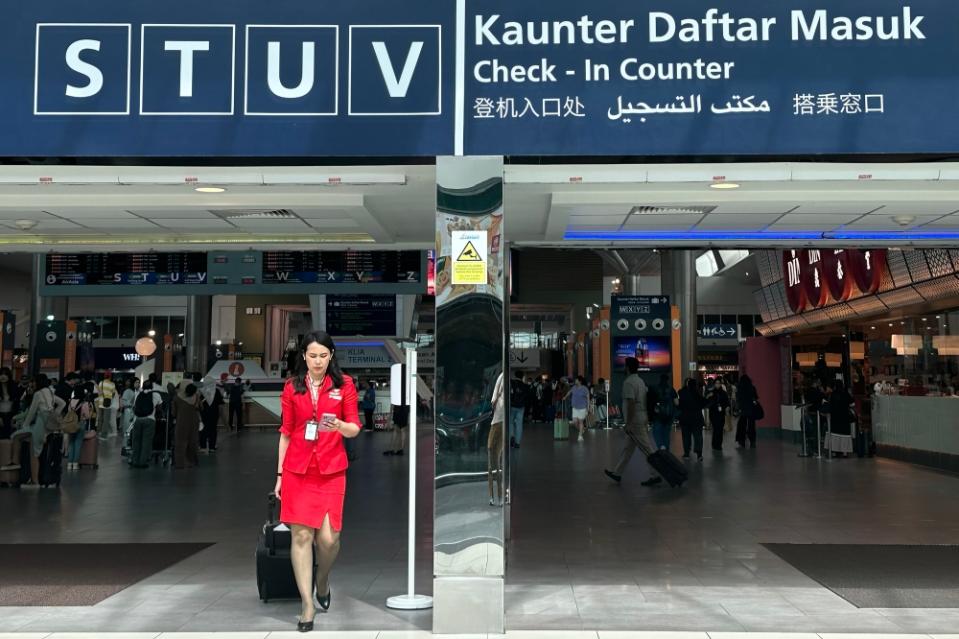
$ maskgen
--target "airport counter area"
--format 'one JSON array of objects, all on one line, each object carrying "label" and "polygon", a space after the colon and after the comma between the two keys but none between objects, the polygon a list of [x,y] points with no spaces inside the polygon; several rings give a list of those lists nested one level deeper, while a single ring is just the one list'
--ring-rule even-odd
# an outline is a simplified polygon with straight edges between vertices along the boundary
[{"label": "airport counter area", "polygon": [[959,473],[959,397],[947,396],[934,397],[928,396],[876,395],[873,399],[873,435],[879,455]]}]

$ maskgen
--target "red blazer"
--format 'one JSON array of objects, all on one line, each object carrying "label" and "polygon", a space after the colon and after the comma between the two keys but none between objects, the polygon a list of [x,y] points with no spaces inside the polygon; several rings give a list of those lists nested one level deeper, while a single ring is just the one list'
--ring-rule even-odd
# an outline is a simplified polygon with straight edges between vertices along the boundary
[{"label": "red blazer", "polygon": [[[292,380],[286,383],[281,395],[281,433],[291,438],[283,463],[283,470],[300,474],[306,473],[314,456],[321,474],[332,474],[346,470],[348,463],[342,436],[339,432],[320,430],[316,441],[306,441],[305,436],[306,422],[314,418],[314,410],[309,390],[301,394],[296,394]],[[327,376],[320,390],[316,413],[318,421],[326,413],[332,413],[345,422],[361,425],[358,414],[358,398],[354,383],[349,376],[344,375],[343,385],[338,389],[334,389],[331,377]]]}]

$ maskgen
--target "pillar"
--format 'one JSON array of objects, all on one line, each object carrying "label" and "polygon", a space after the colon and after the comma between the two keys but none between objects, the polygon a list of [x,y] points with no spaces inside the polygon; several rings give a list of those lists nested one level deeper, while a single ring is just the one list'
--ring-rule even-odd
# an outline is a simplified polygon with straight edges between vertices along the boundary
[{"label": "pillar", "polygon": [[663,272],[663,292],[670,296],[671,303],[679,308],[681,352],[679,353],[682,376],[684,380],[694,373],[689,367],[697,362],[697,306],[696,299],[697,291],[696,253],[691,250],[672,250],[662,258]]},{"label": "pillar", "polygon": [[[437,241],[435,410],[436,440],[434,531],[434,603],[433,632],[443,634],[504,633],[505,509],[497,494],[496,506],[490,506],[488,478],[503,481],[504,496],[507,490],[502,443],[489,466],[487,440],[492,418],[490,402],[499,375],[505,374],[504,321],[503,163],[502,157],[437,157]],[[504,400],[508,400],[508,387],[504,381]]]},{"label": "pillar", "polygon": [[207,373],[207,352],[211,342],[212,295],[195,295],[189,297],[187,306],[185,344],[186,355],[185,368],[187,372],[199,372],[203,374]]}]

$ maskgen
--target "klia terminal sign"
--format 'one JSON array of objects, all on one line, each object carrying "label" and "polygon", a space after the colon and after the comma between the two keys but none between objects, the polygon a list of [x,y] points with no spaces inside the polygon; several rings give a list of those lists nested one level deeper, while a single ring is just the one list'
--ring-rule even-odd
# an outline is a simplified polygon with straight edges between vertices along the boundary
[{"label": "klia terminal sign", "polygon": [[959,55],[959,4],[928,0],[910,2],[835,0],[823,9],[801,1],[772,4],[756,0],[719,3],[597,0],[591,3],[484,0],[439,3],[426,0],[356,0],[346,3],[305,3],[298,0],[133,3],[116,0],[9,2],[0,25],[0,156],[159,156],[399,156],[465,154],[645,155],[959,152],[959,122],[940,106],[959,103],[959,83],[954,82],[953,62]]},{"label": "klia terminal sign", "polygon": [[886,249],[804,249],[783,251],[783,283],[790,308],[797,313],[824,305],[831,299],[836,302],[846,301],[851,296],[854,284],[864,294],[871,294],[878,291],[886,264]]}]

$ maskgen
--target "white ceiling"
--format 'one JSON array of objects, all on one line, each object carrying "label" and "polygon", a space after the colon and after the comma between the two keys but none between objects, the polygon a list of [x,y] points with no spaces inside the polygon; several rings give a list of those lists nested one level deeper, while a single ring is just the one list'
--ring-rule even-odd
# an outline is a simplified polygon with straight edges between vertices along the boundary
[{"label": "white ceiling", "polygon": [[[295,244],[323,246],[380,245],[398,248],[432,246],[434,233],[435,167],[399,164],[394,166],[298,167],[116,167],[0,166],[0,248],[33,251],[104,246],[118,248],[188,244],[199,248],[224,244],[266,247]],[[506,170],[506,229],[508,240],[527,245],[664,245],[657,235],[684,232],[687,244],[763,245],[759,240],[715,240],[716,233],[900,232],[959,232],[959,163],[857,165],[777,163],[717,165],[509,165]],[[630,215],[636,206],[705,208],[705,214]],[[739,189],[719,191],[708,187],[717,175],[741,185]],[[603,240],[565,239],[568,232],[603,233]],[[207,194],[193,190],[199,183],[226,187],[226,192]],[[282,217],[249,216],[250,211],[288,210]],[[783,244],[786,240],[778,236],[769,243]],[[709,239],[697,238],[697,233],[710,233]]]}]

